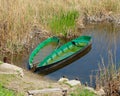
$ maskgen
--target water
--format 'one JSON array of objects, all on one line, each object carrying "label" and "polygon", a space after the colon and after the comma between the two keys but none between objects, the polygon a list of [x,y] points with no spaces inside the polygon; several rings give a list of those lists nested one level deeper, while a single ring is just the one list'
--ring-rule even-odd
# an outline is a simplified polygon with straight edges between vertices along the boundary
[{"label": "water", "polygon": [[109,59],[111,53],[114,63],[119,65],[120,63],[120,58],[119,60],[120,54],[120,32],[119,28],[114,28],[116,27],[110,24],[100,24],[98,25],[94,25],[88,26],[88,28],[83,31],[82,34],[84,35],[88,35],[92,36],[92,48],[89,53],[88,53],[83,57],[77,60],[69,65],[65,66],[65,67],[54,72],[46,76],[52,79],[57,80],[64,75],[68,77],[69,79],[73,79],[77,77],[83,82],[81,83],[90,82],[90,75],[94,75],[97,71],[95,70],[99,70],[98,65],[101,64],[103,58],[103,60],[105,65],[107,67]]},{"label": "water", "polygon": [[[81,80],[82,83],[89,82],[90,82],[90,76],[92,75],[94,76],[99,68],[98,67],[99,63],[100,65],[103,59],[105,66],[107,66],[109,61],[110,61],[109,56],[110,58],[110,54],[112,54],[113,62],[118,66],[120,63],[120,58],[119,60],[120,54],[120,29],[118,26],[116,29],[116,26],[111,24],[101,24],[97,25],[91,25],[86,28],[82,33],[82,35],[88,35],[92,36],[92,48],[86,55],[72,63],[54,72],[47,75],[45,76],[54,80],[57,80],[64,75],[68,77],[69,79],[73,79],[77,77]],[[21,66],[24,68],[26,68],[26,63],[28,60],[28,56],[24,57],[17,57],[19,58],[15,60],[16,65]],[[21,64],[22,61],[22,66]]]},{"label": "water", "polygon": [[46,46],[44,46],[44,48],[39,51],[41,52],[38,52],[38,55],[37,53],[33,61],[33,64],[38,64],[43,60],[44,60],[45,57],[49,55],[47,54],[50,54],[53,50],[57,48],[57,43],[53,42],[51,43]]}]

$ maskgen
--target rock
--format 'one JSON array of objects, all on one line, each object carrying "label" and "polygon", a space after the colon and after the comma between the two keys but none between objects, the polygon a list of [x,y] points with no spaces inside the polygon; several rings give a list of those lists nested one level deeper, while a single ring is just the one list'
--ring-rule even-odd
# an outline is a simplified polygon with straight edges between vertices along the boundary
[{"label": "rock", "polygon": [[58,80],[58,82],[65,82],[69,81],[69,79],[63,76],[63,77]]},{"label": "rock", "polygon": [[101,88],[97,91],[95,91],[98,96],[104,96],[105,94],[105,90],[104,92],[103,88]]},{"label": "rock", "polygon": [[23,72],[23,69],[17,66],[11,64],[5,63],[1,64],[0,65],[0,74],[17,74],[21,76],[22,78],[24,74]]},{"label": "rock", "polygon": [[86,81],[84,85],[87,87],[88,85],[88,83]]},{"label": "rock", "polygon": [[120,25],[120,20],[118,20],[118,25]]},{"label": "rock", "polygon": [[58,80],[58,82],[62,82],[67,84],[71,86],[76,86],[77,85],[81,86],[81,83],[77,77],[75,80],[70,80],[64,76]]},{"label": "rock", "polygon": [[97,90],[93,90],[95,89],[91,87],[86,87],[84,88],[92,92],[93,92],[98,96],[104,96],[105,94],[105,90],[104,92],[103,88],[100,88],[100,89],[96,91]]},{"label": "rock", "polygon": [[94,88],[88,86],[84,88],[92,92],[96,93],[96,90],[95,92]]},{"label": "rock", "polygon": [[70,80],[65,83],[69,84],[71,86],[76,86],[77,85],[81,86],[81,82],[78,80]]}]

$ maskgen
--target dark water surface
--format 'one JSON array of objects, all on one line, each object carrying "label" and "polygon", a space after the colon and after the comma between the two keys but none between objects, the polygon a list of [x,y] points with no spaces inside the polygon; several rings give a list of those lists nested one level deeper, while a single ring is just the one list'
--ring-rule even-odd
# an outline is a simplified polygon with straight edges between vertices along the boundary
[{"label": "dark water surface", "polygon": [[[117,67],[120,63],[120,29],[118,26],[116,29],[116,26],[111,24],[100,24],[98,25],[92,25],[87,27],[82,33],[82,35],[88,35],[92,36],[92,47],[91,49],[86,55],[72,63],[54,72],[47,75],[45,75],[49,78],[54,79],[52,80],[57,80],[64,75],[68,77],[69,79],[73,79],[77,77],[78,78],[80,79],[82,83],[86,82],[90,82],[90,76],[95,74],[98,69],[98,64],[101,64],[102,60],[104,61],[106,67],[108,64],[109,59],[110,55],[112,57],[115,64],[117,64]],[[24,57],[20,57],[18,61],[18,59],[15,60],[16,65],[21,66],[21,61],[19,60],[22,60],[22,67],[26,68],[26,65],[28,60],[28,56]],[[45,50],[49,50],[49,47],[48,49]]]}]

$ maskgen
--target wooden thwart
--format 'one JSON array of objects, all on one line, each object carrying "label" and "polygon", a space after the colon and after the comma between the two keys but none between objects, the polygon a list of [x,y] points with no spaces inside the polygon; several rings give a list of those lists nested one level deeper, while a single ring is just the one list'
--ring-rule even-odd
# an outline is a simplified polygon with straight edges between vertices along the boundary
[{"label": "wooden thwart", "polygon": [[47,93],[58,92],[62,92],[63,94],[63,96],[66,96],[67,92],[67,90],[66,89],[58,88],[46,88],[48,89],[35,90],[29,90],[28,92],[28,96],[32,96],[36,94]]}]

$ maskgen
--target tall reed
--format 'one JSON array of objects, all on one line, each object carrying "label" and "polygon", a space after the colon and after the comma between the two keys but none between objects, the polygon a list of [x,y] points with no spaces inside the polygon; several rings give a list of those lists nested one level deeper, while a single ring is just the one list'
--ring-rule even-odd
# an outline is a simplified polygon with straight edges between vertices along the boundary
[{"label": "tall reed", "polygon": [[[75,10],[80,13],[80,18],[83,18],[81,17],[84,12],[88,12],[90,15],[98,13],[101,11],[104,12],[108,12],[110,11],[119,13],[120,11],[120,5],[119,0],[55,0],[36,0],[38,1],[32,0],[0,0],[0,50],[5,50],[9,52],[9,51],[14,53],[15,51],[18,52],[22,51],[24,49],[24,45],[27,44],[29,44],[32,36],[31,37],[31,33],[33,35],[35,34],[34,27],[35,26],[38,28],[45,29],[49,31],[53,31],[52,28],[54,27],[50,27],[51,26],[53,25],[51,24],[49,20],[55,18],[55,16],[56,16],[61,13],[61,9],[66,14],[72,10]],[[55,26],[54,29],[55,30],[59,30],[57,31],[61,32],[61,29]],[[62,20],[64,20],[63,18]],[[51,25],[49,26],[49,24]],[[67,26],[66,24],[65,26]],[[69,23],[69,20],[68,21]],[[56,28],[58,29],[55,29]]]},{"label": "tall reed", "polygon": [[[62,33],[64,35],[68,34],[67,33],[70,29],[73,30],[75,29],[76,21],[77,17],[78,19],[79,13],[78,12],[73,10],[74,11],[71,11],[64,13],[64,10],[63,12],[62,10],[60,14],[54,16],[50,21],[50,22],[48,26],[50,26],[51,31],[55,33],[55,34]],[[73,32],[72,32],[73,34],[75,33]]]},{"label": "tall reed", "polygon": [[117,66],[119,65],[115,64],[115,60],[112,53],[110,52],[109,51],[108,65],[105,65],[103,58],[102,57],[102,61],[100,65],[99,63],[99,70],[96,76],[96,84],[97,88],[99,88],[103,87],[106,93],[106,96],[119,96],[120,95],[119,90],[120,92],[119,88],[120,84],[120,74],[119,76],[120,72],[120,68],[118,67],[117,69]]}]

